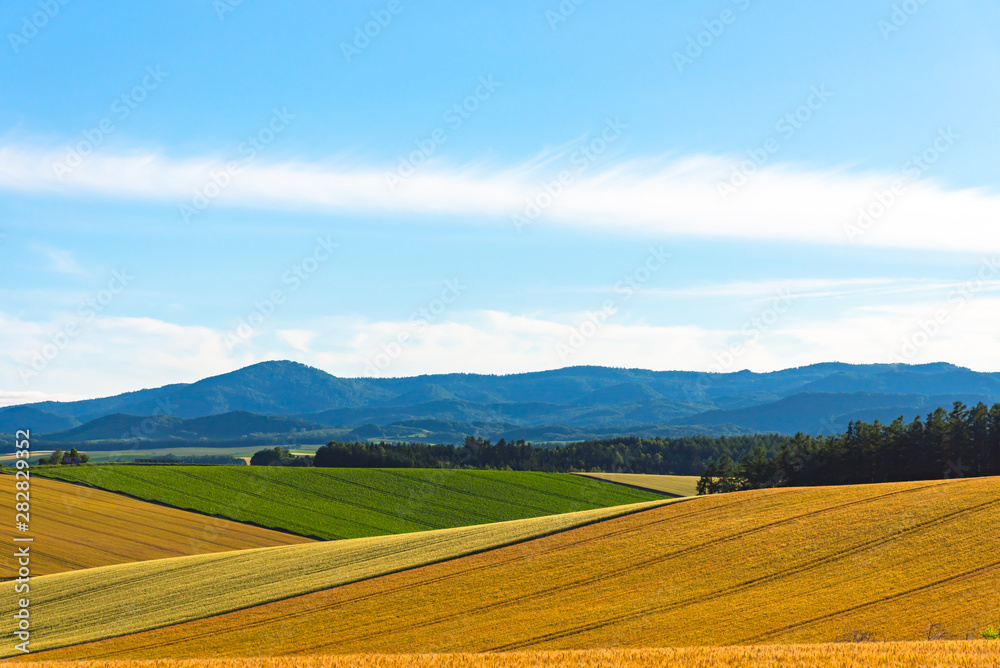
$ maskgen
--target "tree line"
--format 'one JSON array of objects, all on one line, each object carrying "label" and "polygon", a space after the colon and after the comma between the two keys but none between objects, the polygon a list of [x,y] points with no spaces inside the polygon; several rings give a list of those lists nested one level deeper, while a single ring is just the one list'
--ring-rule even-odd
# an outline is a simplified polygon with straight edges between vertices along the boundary
[{"label": "tree line", "polygon": [[941,408],[908,423],[901,417],[890,423],[852,421],[844,433],[825,437],[811,437],[800,433],[783,443],[772,454],[758,448],[739,460],[725,454],[709,463],[698,482],[699,493],[707,494],[769,487],[856,484],[1000,475],[1000,402],[990,407],[981,402],[971,408],[960,402],[955,402],[951,411]]},{"label": "tree line", "polygon": [[827,436],[760,434],[735,436],[662,438],[621,437],[542,447],[524,441],[496,442],[468,435],[461,446],[406,443],[331,442],[319,448],[315,455],[295,456],[282,446],[257,452],[249,462],[253,465],[305,466],[359,468],[463,468],[553,472],[617,472],[700,476],[698,493],[707,494],[767,487],[833,485],[939,479],[953,477],[1000,475],[1000,402],[991,408],[982,403],[970,408],[958,401],[950,412],[940,408],[908,423],[901,417],[890,423],[852,421],[842,434]]},{"label": "tree line", "polygon": [[314,456],[293,456],[284,447],[259,451],[251,459],[251,465],[386,468],[464,468],[554,472],[587,472],[602,471],[686,475],[700,475],[708,463],[721,457],[740,458],[757,449],[773,455],[788,437],[774,434],[712,437],[650,438],[626,437],[587,441],[551,447],[536,446],[523,440],[509,442],[503,439],[495,443],[483,438],[467,436],[461,446],[417,443],[400,443],[332,442],[319,448]]}]

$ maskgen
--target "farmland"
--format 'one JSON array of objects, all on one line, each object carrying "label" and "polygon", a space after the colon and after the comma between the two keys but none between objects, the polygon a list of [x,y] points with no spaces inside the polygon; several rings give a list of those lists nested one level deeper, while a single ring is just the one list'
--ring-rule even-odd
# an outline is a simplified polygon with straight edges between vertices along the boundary
[{"label": "farmland", "polygon": [[[884,640],[922,640],[929,636],[968,639],[997,618],[997,601],[983,594],[998,591],[1000,580],[1000,539],[992,523],[1000,504],[1000,479],[981,479],[821,488],[777,489],[735,493],[670,504],[514,545],[200,620],[46,654],[38,658],[179,658],[300,655],[367,652],[390,653],[462,652],[812,643],[865,638]],[[281,634],[265,633],[280,623]]]},{"label": "farmland", "polygon": [[580,473],[583,475],[592,478],[680,497],[697,495],[698,476],[686,476],[616,473]]},{"label": "farmland", "polygon": [[[484,525],[404,534],[170,558],[36,577],[31,582],[33,650],[64,646],[175,624],[300,595],[505,546],[676,501],[660,500],[643,504],[607,508]],[[16,599],[13,582],[0,583],[0,614],[10,619]],[[0,649],[0,655],[9,656],[13,651],[9,645]]]},{"label": "farmland", "polygon": [[[905,643],[852,643],[661,649],[620,649],[472,654],[377,655],[369,654],[268,658],[247,658],[194,660],[183,664],[184,668],[603,668],[610,666],[625,668],[647,668],[651,666],[673,666],[677,668],[843,668],[847,666],[864,666],[868,668],[923,668],[930,666],[973,668],[996,668],[996,649],[988,643],[972,641],[933,641]],[[172,661],[101,661],[73,663],[53,661],[31,664],[50,668],[176,668],[179,664]]]},{"label": "farmland", "polygon": [[[131,499],[100,490],[34,477],[31,481],[31,529],[34,540],[31,563],[33,575],[39,575],[144,560],[261,547],[308,543],[310,539]],[[14,475],[0,475],[0,493],[6,498],[14,498]],[[17,573],[13,551],[5,553],[5,574]],[[10,544],[14,528],[10,522],[3,525],[4,540]]]},{"label": "farmland", "polygon": [[338,469],[271,467],[124,466],[40,467],[37,474],[92,486],[185,509],[327,540],[375,536],[498,522],[662,499],[661,495],[571,475],[501,471],[386,469]]}]

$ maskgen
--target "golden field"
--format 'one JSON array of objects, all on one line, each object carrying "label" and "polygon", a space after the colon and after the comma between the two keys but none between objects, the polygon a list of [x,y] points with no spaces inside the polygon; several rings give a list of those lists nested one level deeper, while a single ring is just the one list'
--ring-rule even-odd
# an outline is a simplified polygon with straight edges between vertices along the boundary
[{"label": "golden field", "polygon": [[[38,650],[82,643],[161,627],[237,610],[500,547],[677,501],[664,500],[475,526],[415,533],[275,547],[145,561],[42,576],[31,580],[32,650]],[[0,616],[11,621],[15,607],[14,582],[0,583]],[[14,651],[10,645],[0,647],[1,656],[11,656]]]},{"label": "golden field", "polygon": [[999,649],[988,641],[934,641],[906,643],[853,643],[664,649],[623,649],[473,654],[384,655],[370,654],[268,658],[183,660],[48,662],[32,664],[55,668],[531,668],[648,668],[656,666],[683,668],[925,668],[996,668]]},{"label": "golden field", "polygon": [[1000,504],[1000,479],[982,479],[743,492],[666,505],[511,546],[175,626],[38,655],[38,659],[113,658],[183,658],[367,653],[407,653],[706,646],[830,642],[862,635],[883,640],[919,640],[928,638],[970,638],[997,618],[1000,583],[1000,535],[993,522]]},{"label": "golden field", "polygon": [[[312,539],[150,503],[95,489],[36,477],[30,480],[30,532],[23,534],[15,531],[12,518],[2,526],[3,541],[10,545],[15,534],[34,538],[31,548],[31,571],[34,576],[146,560],[272,546],[311,543]],[[14,500],[15,476],[0,474],[0,496]],[[4,574],[17,573],[17,567],[12,550],[4,550]]]},{"label": "golden field", "polygon": [[581,475],[597,479],[663,493],[679,497],[696,496],[699,476],[685,476],[642,474],[612,473],[579,473]]}]

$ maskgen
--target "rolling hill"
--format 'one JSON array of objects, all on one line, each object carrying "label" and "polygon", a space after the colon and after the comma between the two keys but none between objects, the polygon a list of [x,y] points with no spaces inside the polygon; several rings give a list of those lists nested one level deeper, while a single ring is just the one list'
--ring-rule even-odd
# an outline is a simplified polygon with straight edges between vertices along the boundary
[{"label": "rolling hill", "polygon": [[[674,501],[665,500],[530,519],[409,534],[274,547],[162,559],[31,578],[32,658],[40,656],[34,652],[108,638],[220,614],[430,564],[499,547],[511,545]],[[11,619],[16,603],[13,582],[0,583],[0,614]],[[0,648],[0,656],[8,657],[16,653],[10,643]]]},{"label": "rolling hill", "polygon": [[[891,641],[939,637],[968,638],[995,621],[1000,580],[1000,539],[991,522],[1000,506],[1000,478],[822,488],[774,489],[721,495],[655,507],[521,543],[224,614],[41,655],[36,658],[177,658],[375,653],[485,652],[834,642],[860,637]],[[52,609],[53,621],[63,613]]]},{"label": "rolling hill", "polygon": [[[124,497],[120,495],[58,481],[32,477],[31,482],[31,534],[33,538],[31,562],[32,576],[153,559],[272,546],[308,543],[309,539],[283,532],[279,532]],[[0,475],[0,493],[13,500],[15,479],[14,475]],[[13,549],[3,556],[4,573],[17,573],[17,565]],[[4,524],[2,534],[10,545],[15,533],[13,524]]]},{"label": "rolling hill", "polygon": [[328,540],[413,532],[512,520],[655,500],[663,495],[566,474],[503,471],[391,469],[334,469],[330,468],[153,466],[106,465],[87,467],[48,467],[36,469],[35,474],[87,485],[183,509]]}]

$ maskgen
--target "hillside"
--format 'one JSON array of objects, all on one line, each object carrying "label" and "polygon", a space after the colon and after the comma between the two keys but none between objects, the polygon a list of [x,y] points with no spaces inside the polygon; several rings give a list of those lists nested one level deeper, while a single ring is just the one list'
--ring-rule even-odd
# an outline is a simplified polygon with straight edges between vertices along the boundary
[{"label": "hillside", "polygon": [[[367,653],[483,652],[628,647],[742,645],[840,641],[862,636],[886,640],[921,640],[930,635],[965,639],[996,620],[1000,565],[1000,537],[992,526],[1000,501],[1000,478],[979,478],[943,482],[764,490],[706,497],[651,509],[515,545],[239,611],[75,648],[39,658],[164,658]],[[280,624],[282,634],[262,633]]]},{"label": "hillside", "polygon": [[339,539],[421,531],[535,517],[654,500],[663,495],[570,475],[503,471],[382,469],[331,469],[268,467],[227,467],[106,465],[87,467],[50,467],[36,469],[35,476],[48,476],[69,482],[82,483],[179,508],[323,539]]},{"label": "hillside", "polygon": [[[765,373],[738,372],[718,374],[595,367],[570,367],[549,371],[501,376],[452,374],[397,378],[340,378],[295,362],[265,362],[189,384],[177,384],[104,398],[73,402],[45,402],[0,410],[0,430],[35,425],[35,435],[58,432],[63,442],[101,437],[114,439],[131,430],[99,430],[88,422],[113,415],[190,419],[229,414],[219,423],[191,423],[171,438],[226,439],[253,433],[294,433],[321,427],[361,431],[348,438],[432,438],[436,442],[458,442],[466,434],[541,441],[578,440],[620,434],[671,435],[737,433],[764,431],[820,433],[842,428],[852,419],[911,417],[956,401],[993,403],[1000,394],[1000,374],[980,373],[946,364],[906,365],[853,365],[829,363]],[[444,421],[428,430],[416,423],[424,419]],[[281,423],[261,416],[295,418],[305,422]],[[88,429],[70,432],[79,423]]]},{"label": "hillside", "polygon": [[[674,501],[668,500],[507,522],[418,533],[265,548],[155,560],[31,578],[32,658],[42,656],[33,652],[143,631],[283,599],[443,561],[575,528]],[[0,583],[0,614],[10,619],[16,604],[12,582]],[[11,656],[15,651],[10,644],[0,647],[0,656]]]},{"label": "hillside", "polygon": [[[306,538],[136,500],[107,492],[33,476],[31,483],[31,535],[34,539],[31,560],[32,576],[153,559],[311,542]],[[13,500],[15,479],[14,475],[0,475],[0,493]],[[18,572],[13,549],[3,555],[4,574]],[[0,533],[10,545],[16,531],[9,522]]]}]

